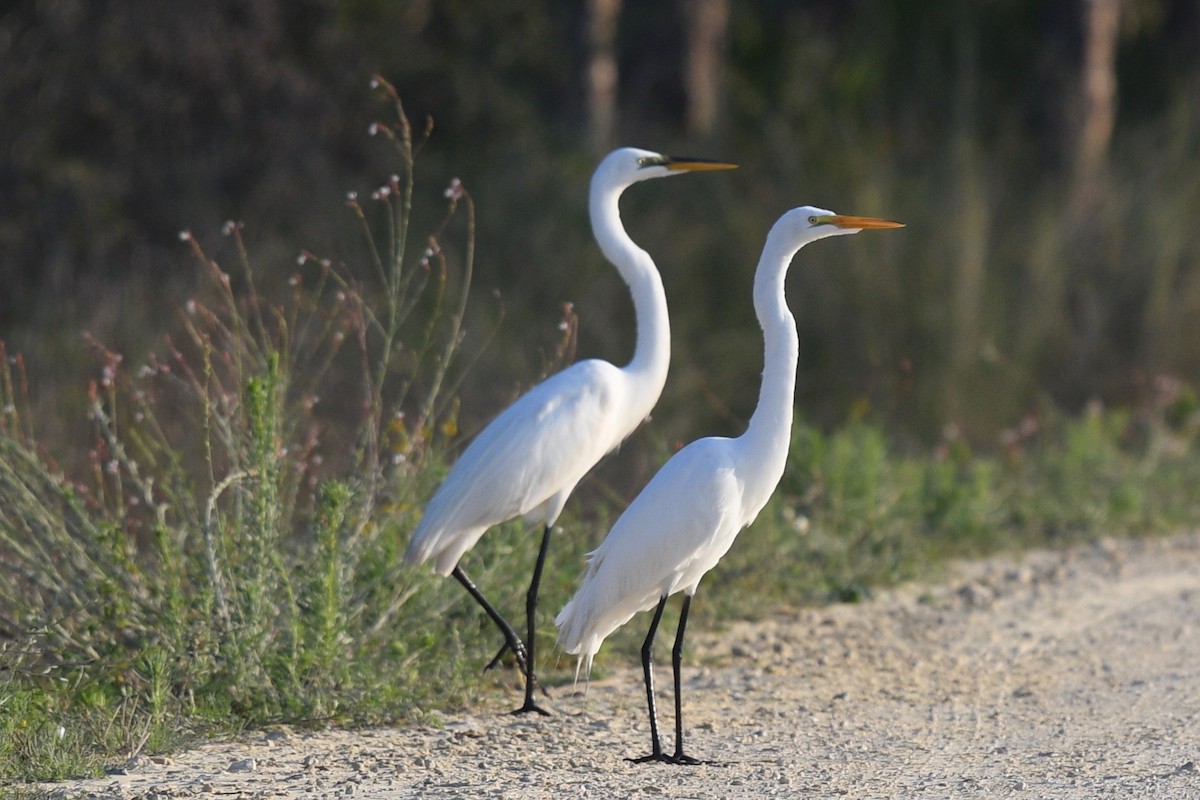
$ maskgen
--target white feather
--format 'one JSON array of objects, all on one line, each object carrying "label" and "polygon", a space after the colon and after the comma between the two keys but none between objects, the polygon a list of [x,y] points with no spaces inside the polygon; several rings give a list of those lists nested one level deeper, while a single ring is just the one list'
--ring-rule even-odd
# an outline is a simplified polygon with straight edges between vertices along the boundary
[{"label": "white feather", "polygon": [[577,483],[603,456],[618,446],[649,414],[660,396],[667,374],[670,351],[668,315],[661,279],[650,256],[629,238],[620,220],[619,199],[623,190],[637,181],[680,174],[693,169],[725,168],[733,165],[674,160],[649,151],[626,147],[610,153],[597,168],[590,186],[589,211],[595,238],[606,258],[615,265],[632,292],[637,324],[637,343],[632,361],[620,368],[601,360],[583,361],[545,380],[496,417],[465,450],[427,506],[408,546],[405,561],[416,565],[433,559],[436,571],[448,576],[461,558],[491,526],[521,516],[552,526]]},{"label": "white feather", "polygon": [[411,539],[405,560],[419,564],[436,557],[435,570],[447,576],[464,553],[472,547],[489,527],[515,517],[538,514],[545,524],[552,524],[562,506],[560,498],[564,500],[587,471],[630,432],[613,412],[627,404],[628,382],[617,367],[597,359],[578,363],[538,385],[497,416],[471,443],[427,506],[422,519]]},{"label": "white feather", "polygon": [[623,513],[601,545],[591,555],[579,589],[556,618],[560,643],[568,653],[578,654],[588,670],[604,639],[638,612],[654,607],[663,598],[680,591],[693,595],[701,579],[729,549],[738,533],[753,521],[773,493],[783,473],[790,440],[798,350],[795,322],[784,299],[784,278],[794,255],[804,244],[827,236],[857,232],[862,227],[899,227],[899,223],[835,215],[822,209],[803,207],[788,212],[771,228],[755,275],[754,305],[765,339],[764,370],[759,402],[744,435],[734,439],[708,438],[694,442],[672,457]]}]

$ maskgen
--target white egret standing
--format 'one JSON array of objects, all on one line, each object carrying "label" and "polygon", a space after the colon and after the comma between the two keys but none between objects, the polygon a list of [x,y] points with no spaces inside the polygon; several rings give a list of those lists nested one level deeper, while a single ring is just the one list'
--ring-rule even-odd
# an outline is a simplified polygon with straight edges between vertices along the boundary
[{"label": "white egret standing", "polygon": [[[514,713],[546,712],[534,703],[534,639],[538,588],[553,525],[578,481],[606,454],[616,448],[650,413],[665,384],[670,352],[668,311],[661,279],[651,257],[631,240],[620,221],[619,198],[625,188],[639,181],[695,171],[730,169],[736,165],[691,158],[674,158],[639,149],[622,148],[603,158],[590,183],[589,209],[593,233],[605,257],[615,265],[632,292],[638,334],[633,358],[624,368],[596,359],[580,362],[538,384],[498,416],[470,443],[428,505],[407,549],[406,562],[416,565],[433,559],[436,572],[456,577],[502,631],[506,642],[489,667],[510,647],[525,671],[525,704]],[[520,516],[543,525],[541,544],[526,600],[527,641],[523,644],[511,626],[486,599],[462,569],[459,560],[491,526]]]},{"label": "white egret standing", "polygon": [[[755,276],[754,307],[765,338],[764,370],[758,405],[744,434],[737,438],[709,437],[693,442],[672,457],[627,508],[599,547],[591,554],[581,586],[556,619],[560,642],[568,653],[578,654],[587,671],[604,639],[640,611],[656,608],[641,652],[651,728],[652,754],[633,760],[691,764],[701,763],[683,753],[680,668],[683,641],[690,603],[700,580],[727,552],[739,532],[756,518],[782,477],[791,436],[798,344],[795,321],[784,299],[784,278],[793,257],[804,244],[829,236],[856,233],[862,229],[903,227],[900,223],[863,217],[842,216],[814,207],[801,207],[785,213],[770,230]],[[676,746],[673,756],[663,753],[658,730],[652,667],[652,650],[655,633],[669,595],[682,591],[684,596],[673,653]]]}]

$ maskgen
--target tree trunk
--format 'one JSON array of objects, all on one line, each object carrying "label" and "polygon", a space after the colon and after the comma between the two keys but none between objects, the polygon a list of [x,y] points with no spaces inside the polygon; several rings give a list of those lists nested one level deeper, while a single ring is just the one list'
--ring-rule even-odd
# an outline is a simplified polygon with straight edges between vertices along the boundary
[{"label": "tree trunk", "polygon": [[957,421],[966,417],[970,404],[976,399],[964,388],[972,384],[971,375],[978,366],[985,333],[981,327],[981,315],[987,272],[987,260],[991,235],[987,182],[982,170],[984,161],[979,142],[978,118],[979,114],[979,31],[973,4],[963,3],[958,6],[954,56],[954,91],[951,97],[953,114],[952,157],[958,182],[955,225],[956,251],[949,280],[948,315],[951,324],[947,331],[950,368],[943,375],[944,386],[940,392],[944,405],[942,412],[946,419]]},{"label": "tree trunk", "polygon": [[617,25],[622,6],[622,0],[588,0],[587,11],[588,63],[586,77],[587,85],[586,89],[590,137],[593,149],[598,155],[612,148],[615,138],[617,118],[618,69],[616,51]]},{"label": "tree trunk", "polygon": [[1066,228],[1064,260],[1068,268],[1067,318],[1071,320],[1072,347],[1061,383],[1078,393],[1094,391],[1094,377],[1103,367],[1111,341],[1107,332],[1114,316],[1114,300],[1108,288],[1119,266],[1118,250],[1114,246],[1114,228],[1104,218],[1113,211],[1104,204],[1109,182],[1107,159],[1116,117],[1116,49],[1119,30],[1120,0],[1083,0],[1081,8],[1082,51],[1079,78],[1079,96],[1071,108],[1078,111],[1073,165],[1064,220]]},{"label": "tree trunk", "polygon": [[687,45],[684,81],[687,98],[686,117],[687,128],[690,133],[707,136],[713,132],[718,117],[729,13],[728,0],[682,0],[687,34]]},{"label": "tree trunk", "polygon": [[1117,102],[1116,57],[1121,0],[1086,0],[1083,4],[1083,54],[1080,83],[1082,112],[1075,158],[1071,204],[1072,215],[1077,219],[1090,215],[1103,193],[1107,178],[1107,156],[1115,122]]}]

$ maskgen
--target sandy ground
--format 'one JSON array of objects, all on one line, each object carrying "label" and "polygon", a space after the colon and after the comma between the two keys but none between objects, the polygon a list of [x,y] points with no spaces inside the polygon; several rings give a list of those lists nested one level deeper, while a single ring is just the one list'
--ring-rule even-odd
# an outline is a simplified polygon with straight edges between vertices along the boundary
[{"label": "sandy ground", "polygon": [[[284,797],[711,798],[1200,798],[1200,535],[1160,541],[1109,542],[1064,553],[1046,553],[960,565],[945,586],[904,588],[863,604],[800,611],[713,634],[693,628],[686,661],[683,691],[688,754],[721,763],[694,767],[625,762],[650,750],[640,671],[634,664],[591,686],[585,698],[558,690],[550,718],[507,716],[517,698],[501,696],[440,728],[258,733],[240,742],[211,744],[167,759],[136,759],[122,775],[46,786],[57,798]],[[669,662],[658,674],[666,747],[673,750]],[[671,633],[659,643],[660,659],[668,659]]]}]

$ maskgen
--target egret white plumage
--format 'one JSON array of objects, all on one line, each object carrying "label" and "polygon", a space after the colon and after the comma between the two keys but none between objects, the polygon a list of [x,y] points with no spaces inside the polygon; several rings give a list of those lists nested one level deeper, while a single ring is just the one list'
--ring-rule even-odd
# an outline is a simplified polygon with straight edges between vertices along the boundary
[{"label": "egret white plumage", "polygon": [[[405,561],[417,565],[433,559],[436,572],[456,577],[505,635],[505,643],[489,667],[510,647],[525,671],[525,704],[515,712],[547,713],[533,701],[535,624],[538,588],[553,526],[575,486],[603,456],[617,447],[650,413],[665,384],[670,352],[668,312],[661,278],[651,257],[631,240],[620,221],[619,199],[624,189],[637,182],[686,172],[730,169],[736,165],[693,158],[675,158],[636,148],[621,148],[605,156],[592,177],[588,207],[594,235],[605,257],[614,264],[632,292],[638,334],[632,360],[623,368],[599,359],[581,361],[541,382],[496,417],[468,446],[427,506],[409,544]],[[534,573],[526,596],[527,638],[525,644],[462,570],[460,559],[490,527],[520,516],[544,526]]]},{"label": "egret white plumage", "polygon": [[[559,642],[568,653],[578,654],[587,672],[604,639],[640,611],[656,608],[641,652],[651,728],[652,752],[635,762],[657,761],[681,764],[701,763],[683,752],[680,673],[683,640],[690,604],[700,581],[728,550],[739,532],[756,518],[782,478],[790,442],[799,343],[795,321],[785,301],[784,280],[793,257],[802,246],[823,237],[856,233],[864,229],[903,227],[901,223],[864,217],[842,216],[820,208],[802,207],[785,213],[770,230],[756,271],[753,296],[755,310],[765,338],[764,369],[758,404],[744,434],[736,438],[710,437],[695,441],[673,455],[627,508],[598,548],[591,553],[579,590],[558,615]],[[664,754],[658,730],[652,664],[653,641],[668,597],[679,591],[684,595],[672,657],[675,695],[675,752]]]}]

